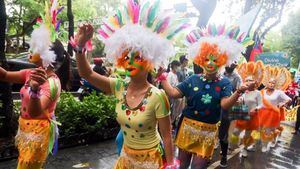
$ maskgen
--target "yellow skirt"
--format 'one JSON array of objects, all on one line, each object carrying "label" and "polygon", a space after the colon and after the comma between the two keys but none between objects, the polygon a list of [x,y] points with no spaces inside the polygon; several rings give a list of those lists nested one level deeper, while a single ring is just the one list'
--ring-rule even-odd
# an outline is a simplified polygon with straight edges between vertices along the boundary
[{"label": "yellow skirt", "polygon": [[18,164],[18,169],[37,169],[42,168],[46,160],[48,153],[49,140],[50,132],[50,124],[49,120],[45,119],[27,119],[19,118],[19,129],[15,139],[16,141],[16,145],[19,151]]},{"label": "yellow skirt", "polygon": [[216,124],[210,124],[201,122],[184,117],[177,135],[175,143],[179,148],[191,153],[195,153],[196,155],[201,157],[204,158],[211,159],[214,151],[215,141],[216,141],[218,125]]},{"label": "yellow skirt", "polygon": [[163,168],[163,150],[161,146],[159,145],[155,148],[139,150],[133,149],[130,148],[125,145],[123,145],[123,149],[121,154],[115,166],[115,169],[159,169]]}]

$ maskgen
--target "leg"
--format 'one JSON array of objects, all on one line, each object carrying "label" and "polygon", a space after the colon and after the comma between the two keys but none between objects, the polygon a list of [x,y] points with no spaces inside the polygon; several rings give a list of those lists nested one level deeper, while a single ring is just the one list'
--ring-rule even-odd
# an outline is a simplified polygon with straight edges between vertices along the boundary
[{"label": "leg", "polygon": [[228,144],[228,132],[230,125],[230,121],[227,116],[227,112],[226,112],[222,110],[222,115],[221,124],[219,128],[219,139],[222,153],[222,157],[225,158],[227,158]]},{"label": "leg", "polygon": [[122,130],[120,130],[116,138],[117,150],[119,157],[120,155],[122,150],[123,144],[123,135]]},{"label": "leg", "polygon": [[297,115],[295,129],[296,134],[297,133],[299,129],[300,125],[300,110],[298,106],[297,111]]},{"label": "leg", "polygon": [[207,159],[205,159],[201,157],[194,155],[193,154],[192,166],[191,164],[191,169],[205,169],[209,166],[208,165],[209,160]]},{"label": "leg", "polygon": [[18,162],[18,164],[17,169],[43,169],[44,163],[34,162],[27,163],[25,162]]},{"label": "leg", "polygon": [[183,150],[179,148],[179,153],[178,158],[180,162],[180,169],[187,169],[189,167],[192,155],[192,154]]}]

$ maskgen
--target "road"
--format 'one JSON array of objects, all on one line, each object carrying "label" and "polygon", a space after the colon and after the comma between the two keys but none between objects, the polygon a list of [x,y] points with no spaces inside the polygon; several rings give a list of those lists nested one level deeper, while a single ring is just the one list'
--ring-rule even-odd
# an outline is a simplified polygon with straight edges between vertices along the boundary
[{"label": "road", "polygon": [[[239,149],[236,149],[230,156],[229,154],[228,167],[226,168],[233,169],[295,169],[300,168],[300,135],[291,135],[292,128],[289,126],[285,126],[285,129],[282,134],[276,147],[272,149],[267,153],[261,153],[259,145],[257,148],[257,152],[248,152],[248,158],[239,158]],[[112,169],[117,158],[116,147],[114,140],[107,141],[95,144],[65,149],[60,150],[57,155],[53,157],[51,156],[47,161],[46,169],[72,169],[76,168],[87,169]],[[0,162],[0,169],[16,169],[17,160],[15,159],[10,161]],[[216,149],[213,160],[210,164],[209,169],[219,168],[219,161],[220,157],[219,153],[220,149]]]}]

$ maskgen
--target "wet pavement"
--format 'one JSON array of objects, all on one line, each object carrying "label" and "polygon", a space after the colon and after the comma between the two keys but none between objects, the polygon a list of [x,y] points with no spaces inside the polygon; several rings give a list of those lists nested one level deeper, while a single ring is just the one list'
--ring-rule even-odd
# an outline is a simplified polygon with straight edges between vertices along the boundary
[{"label": "wet pavement", "polygon": [[[239,151],[241,148],[237,149],[232,153],[228,157],[228,167],[226,168],[233,169],[295,169],[300,168],[300,135],[295,135],[291,134],[292,128],[288,126],[285,126],[285,129],[282,134],[276,147],[271,149],[268,153],[261,153],[259,143],[255,152],[248,152],[248,158],[239,158]],[[112,169],[117,158],[116,147],[114,140],[107,141],[95,144],[59,150],[58,154],[55,156],[50,156],[48,160],[47,159],[46,169],[72,169],[76,168],[87,169]],[[15,159],[10,161],[0,162],[0,169],[15,169],[17,164],[17,160]],[[209,169],[219,168],[219,159],[220,157],[219,152],[219,148],[215,152],[213,160],[210,164]]]}]

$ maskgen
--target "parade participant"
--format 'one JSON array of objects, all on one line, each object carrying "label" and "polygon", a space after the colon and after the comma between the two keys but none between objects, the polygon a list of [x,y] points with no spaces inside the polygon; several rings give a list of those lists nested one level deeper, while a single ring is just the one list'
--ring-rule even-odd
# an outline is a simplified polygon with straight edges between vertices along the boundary
[{"label": "parade participant", "polygon": [[[231,119],[229,119],[229,111],[222,109],[221,112],[221,124],[220,124],[218,136],[219,138],[221,149],[221,154],[223,159],[227,158],[227,156],[228,150],[232,151],[232,147],[229,147],[228,138],[229,132],[233,132],[232,131],[228,131],[233,128],[232,127]],[[236,64],[235,62],[230,65],[225,67],[225,71],[223,75],[225,77],[231,82],[233,88],[233,92],[237,90],[237,88],[241,86],[242,82],[242,80],[240,76],[235,70],[237,63]]]},{"label": "parade participant", "polygon": [[227,78],[222,78],[219,73],[220,69],[225,65],[229,65],[236,60],[244,48],[240,42],[245,43],[250,40],[243,41],[243,35],[237,37],[239,29],[232,28],[232,29],[225,31],[225,26],[215,27],[217,26],[210,26],[206,29],[201,31],[196,30],[191,32],[187,37],[187,39],[191,44],[189,51],[189,57],[193,58],[194,62],[203,68],[204,72],[202,75],[193,75],[181,83],[176,87],[172,87],[166,80],[164,72],[159,77],[168,96],[174,98],[180,98],[184,96],[187,98],[187,105],[183,111],[182,116],[177,134],[175,143],[179,149],[180,168],[185,169],[189,167],[190,163],[192,168],[206,168],[210,159],[212,158],[218,127],[217,125],[220,119],[220,114],[221,108],[227,110],[236,102],[238,98],[248,87],[246,84],[238,88],[237,91],[232,94],[232,86],[230,82]]},{"label": "parade participant", "polygon": [[[58,37],[55,31],[55,26],[58,30],[58,24],[56,17],[60,10],[57,1],[51,1],[51,10],[46,9],[45,16],[42,21],[38,21],[31,35],[30,45],[31,51],[29,61],[35,64],[38,68],[29,70],[29,69],[18,71],[7,71],[1,68],[0,69],[0,80],[12,83],[17,83],[24,84],[20,91],[21,99],[21,106],[18,132],[15,139],[19,151],[18,164],[17,169],[39,169],[43,168],[47,157],[49,153],[55,153],[57,149],[58,130],[56,124],[54,112],[61,92],[61,86],[67,86],[69,75],[65,70],[70,70],[69,64],[70,58],[60,41],[55,39]],[[64,76],[60,77],[64,79],[65,84],[61,84],[58,76],[62,74],[60,71],[64,71]]]},{"label": "parade participant", "polygon": [[[167,81],[174,87],[178,85],[179,83],[177,74],[176,74],[180,66],[180,62],[179,62],[176,60],[175,60],[171,62],[170,65],[171,70],[169,72],[167,77]],[[182,99],[176,99],[170,98],[171,112],[171,121],[174,127],[175,125],[176,119],[180,114],[182,110],[182,108],[181,110],[182,105],[181,103]]]},{"label": "parade participant", "polygon": [[259,130],[259,126],[258,111],[262,106],[262,98],[261,94],[257,89],[257,88],[261,83],[263,79],[264,67],[263,63],[260,61],[256,62],[252,62],[244,63],[240,64],[237,69],[239,74],[240,74],[244,83],[250,82],[254,82],[257,84],[252,88],[248,88],[248,89],[239,99],[240,102],[248,107],[249,114],[250,116],[250,120],[236,120],[235,127],[232,135],[231,140],[235,140],[234,143],[238,143],[239,136],[241,132],[245,130],[245,135],[244,135],[242,143],[244,144],[244,148],[241,150],[240,155],[242,157],[247,157],[247,149],[254,141],[254,140],[251,135],[252,131],[255,130]]},{"label": "parade participant", "polygon": [[276,130],[279,126],[282,119],[282,114],[281,112],[286,104],[292,100],[282,91],[287,88],[291,81],[290,72],[285,68],[276,67],[268,65],[265,68],[263,81],[262,82],[265,87],[261,92],[263,100],[263,106],[259,112],[260,126],[261,130],[262,152],[267,152],[269,149],[269,147],[273,147],[276,145],[277,137],[279,133]]},{"label": "parade participant", "polygon": [[[159,14],[159,0],[152,3],[148,1],[142,4],[138,1],[132,0],[128,0],[126,6],[117,10],[116,14],[112,17],[105,19],[101,27],[98,31],[105,45],[104,50],[109,61],[126,70],[126,75],[130,76],[129,82],[119,79],[106,77],[95,73],[91,69],[85,56],[84,47],[86,42],[92,38],[93,34],[93,27],[90,25],[84,25],[80,27],[75,39],[71,40],[75,51],[80,76],[87,80],[93,85],[106,93],[115,95],[119,101],[116,106],[117,118],[122,130],[124,138],[123,149],[119,158],[116,163],[115,168],[119,169],[130,168],[151,168],[155,169],[162,168],[164,159],[166,160],[166,168],[176,167],[173,152],[173,147],[171,133],[169,103],[165,93],[149,83],[147,79],[148,74],[154,69],[167,64],[169,57],[174,55],[175,52],[171,40],[177,33],[188,26],[186,22],[177,17],[176,19],[166,14]],[[162,139],[163,144],[161,144],[161,135]]]}]

